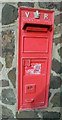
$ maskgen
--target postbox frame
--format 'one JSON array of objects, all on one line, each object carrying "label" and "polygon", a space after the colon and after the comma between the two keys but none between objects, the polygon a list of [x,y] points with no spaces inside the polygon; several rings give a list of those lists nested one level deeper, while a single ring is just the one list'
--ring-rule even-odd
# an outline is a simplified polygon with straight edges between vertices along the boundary
[{"label": "postbox frame", "polygon": [[[26,108],[23,108],[23,106],[22,102],[23,102],[22,98],[23,94],[22,85],[22,76],[23,74],[21,66],[22,66],[22,59],[27,58],[29,58],[29,56],[23,56],[22,58],[21,54],[20,50],[21,52],[21,38],[22,34],[21,29],[22,28],[21,25],[22,27],[21,22],[21,11],[25,10],[29,11],[33,11],[31,12],[38,10],[40,12],[52,13],[52,20],[51,21],[53,22],[50,23],[46,22],[48,23],[43,23],[43,22],[42,20],[42,25],[46,24],[47,25],[52,25],[52,29],[53,29],[50,35],[50,39],[51,38],[49,45],[51,46],[47,49],[49,49],[49,55],[42,54],[40,58],[43,60],[44,60],[48,61],[47,65],[48,63],[47,70],[47,78],[46,87],[46,91],[45,104],[43,106],[39,106],[36,108],[46,108],[48,105],[48,95],[50,80],[50,75],[51,67],[52,53],[52,42],[54,27],[54,11],[52,10],[48,11],[50,10],[44,10],[29,8],[18,8],[18,13],[19,17],[18,21],[19,25],[18,23],[18,30],[19,28],[18,33],[18,111],[22,110],[33,109],[37,107],[31,108],[30,108],[26,106]],[[35,59],[36,57],[36,55],[34,55],[30,57],[32,58],[30,59]],[[28,24],[28,21],[27,22]],[[32,23],[33,25],[33,22]]]}]

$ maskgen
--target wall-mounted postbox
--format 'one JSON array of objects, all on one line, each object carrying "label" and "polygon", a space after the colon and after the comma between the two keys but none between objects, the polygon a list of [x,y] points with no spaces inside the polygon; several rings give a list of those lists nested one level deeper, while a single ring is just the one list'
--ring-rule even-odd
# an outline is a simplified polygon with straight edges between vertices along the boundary
[{"label": "wall-mounted postbox", "polygon": [[52,40],[53,36],[54,22],[54,11],[44,10],[35,9],[29,8],[19,8],[19,31],[18,48],[18,110],[27,109],[44,108],[46,108],[48,104],[48,92],[49,88],[50,74],[51,63],[52,49]]}]

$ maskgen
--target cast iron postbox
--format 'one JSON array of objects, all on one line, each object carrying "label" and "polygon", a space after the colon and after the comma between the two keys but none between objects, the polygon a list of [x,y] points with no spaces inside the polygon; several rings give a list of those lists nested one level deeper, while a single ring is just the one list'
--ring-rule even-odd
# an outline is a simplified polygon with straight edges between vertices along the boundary
[{"label": "cast iron postbox", "polygon": [[50,74],[51,65],[52,47],[52,42],[54,26],[54,11],[44,10],[35,9],[29,8],[19,8],[19,31],[18,48],[18,110],[28,109],[41,108],[46,108],[48,104],[48,92],[49,88]]}]

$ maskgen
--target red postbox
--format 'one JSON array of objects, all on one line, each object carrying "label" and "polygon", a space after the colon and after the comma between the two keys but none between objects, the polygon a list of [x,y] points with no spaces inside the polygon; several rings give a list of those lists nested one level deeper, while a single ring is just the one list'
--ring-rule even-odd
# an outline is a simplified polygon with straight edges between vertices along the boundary
[{"label": "red postbox", "polygon": [[48,104],[48,94],[49,90],[50,72],[51,65],[52,49],[52,42],[54,26],[54,11],[48,10],[43,10],[28,8],[19,8],[19,31],[18,48],[18,110],[30,109],[41,108],[46,108]]}]

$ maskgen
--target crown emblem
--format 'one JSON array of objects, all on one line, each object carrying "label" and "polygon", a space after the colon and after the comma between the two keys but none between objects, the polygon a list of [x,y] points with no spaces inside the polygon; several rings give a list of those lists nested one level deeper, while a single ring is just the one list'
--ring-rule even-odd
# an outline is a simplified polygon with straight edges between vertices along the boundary
[{"label": "crown emblem", "polygon": [[35,13],[34,11],[34,18],[40,18],[40,14],[37,9]]}]

